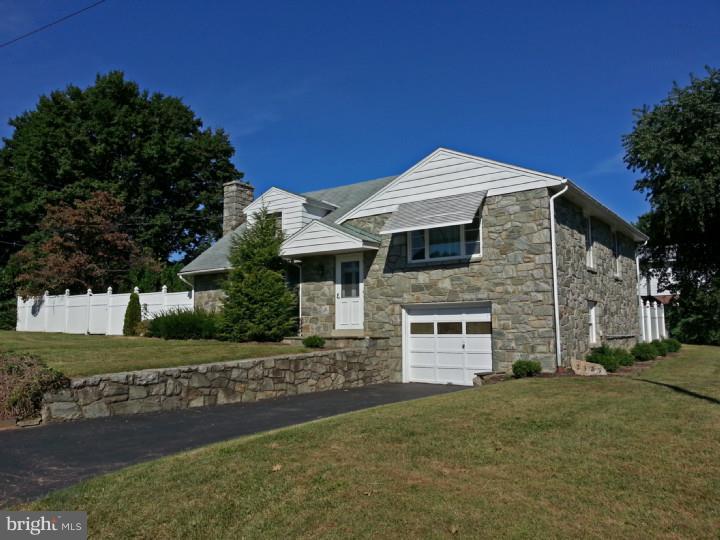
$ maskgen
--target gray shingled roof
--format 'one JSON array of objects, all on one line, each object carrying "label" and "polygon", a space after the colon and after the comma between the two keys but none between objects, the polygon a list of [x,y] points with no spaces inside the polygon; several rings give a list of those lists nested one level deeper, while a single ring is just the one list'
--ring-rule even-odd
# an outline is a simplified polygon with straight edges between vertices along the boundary
[{"label": "gray shingled roof", "polygon": [[[396,175],[377,179],[299,194],[307,198],[329,203],[337,207],[321,220],[333,227],[364,240],[379,243],[381,239],[379,236],[347,224],[339,225],[335,224],[334,220],[343,215],[394,180]],[[181,274],[204,273],[209,273],[214,270],[228,269],[229,265],[228,259],[233,236],[244,230],[246,224],[242,224],[232,233],[224,236],[182,269]]]}]

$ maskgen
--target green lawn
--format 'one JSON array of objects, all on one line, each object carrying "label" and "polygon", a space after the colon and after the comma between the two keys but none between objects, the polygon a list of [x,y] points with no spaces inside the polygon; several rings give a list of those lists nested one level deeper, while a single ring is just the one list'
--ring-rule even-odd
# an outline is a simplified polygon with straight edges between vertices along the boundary
[{"label": "green lawn", "polygon": [[277,343],[235,343],[207,340],[165,340],[154,338],[111,336],[94,336],[6,331],[0,331],[0,351],[15,351],[32,353],[45,360],[48,364],[70,377],[143,369],[215,362],[305,352],[305,348]]},{"label": "green lawn", "polygon": [[[717,538],[720,531],[720,404],[684,394],[677,390],[625,377],[518,380],[350,414],[266,434],[234,440],[125,469],[55,493],[26,509],[88,510],[91,538],[381,537],[386,538],[452,537],[589,538]],[[687,346],[678,356],[666,359],[640,377],[676,385],[713,397],[720,393],[720,348]]]}]

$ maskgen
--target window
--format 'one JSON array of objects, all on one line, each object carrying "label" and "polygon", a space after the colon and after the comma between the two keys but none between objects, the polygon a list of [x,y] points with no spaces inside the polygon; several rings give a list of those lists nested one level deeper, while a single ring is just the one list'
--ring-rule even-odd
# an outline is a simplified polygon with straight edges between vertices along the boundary
[{"label": "window", "polygon": [[278,229],[278,230],[282,231],[282,212],[273,212],[275,213],[270,213],[269,215],[276,220],[276,225]]},{"label": "window", "polygon": [[414,335],[421,335],[434,334],[434,323],[430,322],[431,323],[417,323],[413,322],[410,326],[410,333]]},{"label": "window", "polygon": [[442,335],[452,334],[461,335],[463,334],[462,326],[462,322],[437,322],[437,334]]},{"label": "window", "polygon": [[586,236],[586,266],[591,269],[594,269],[593,246],[592,224],[592,220],[589,216],[587,219]]},{"label": "window", "polygon": [[466,334],[472,335],[477,334],[492,334],[491,322],[466,322]]},{"label": "window", "polygon": [[597,320],[596,315],[597,303],[593,301],[588,301],[589,321],[589,342],[591,345],[597,343]]},{"label": "window", "polygon": [[408,241],[408,257],[410,261],[417,262],[468,257],[479,257],[482,252],[481,218],[479,211],[472,222],[464,225],[459,225],[430,229],[412,231],[407,233]]},{"label": "window", "polygon": [[620,279],[621,275],[621,265],[620,242],[620,235],[616,232],[613,237],[613,251],[615,267],[615,277]]}]

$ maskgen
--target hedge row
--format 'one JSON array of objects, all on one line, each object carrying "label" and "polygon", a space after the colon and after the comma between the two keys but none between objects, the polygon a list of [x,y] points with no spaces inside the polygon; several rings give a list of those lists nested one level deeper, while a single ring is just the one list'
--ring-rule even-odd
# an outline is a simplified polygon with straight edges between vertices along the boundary
[{"label": "hedge row", "polygon": [[629,351],[619,348],[611,348],[605,345],[594,349],[587,356],[585,360],[602,365],[609,372],[615,372],[620,366],[631,366],[636,361],[648,361],[660,356],[664,356],[671,352],[676,352],[680,350],[681,345],[679,341],[674,339],[667,339],[650,342],[638,343]]}]

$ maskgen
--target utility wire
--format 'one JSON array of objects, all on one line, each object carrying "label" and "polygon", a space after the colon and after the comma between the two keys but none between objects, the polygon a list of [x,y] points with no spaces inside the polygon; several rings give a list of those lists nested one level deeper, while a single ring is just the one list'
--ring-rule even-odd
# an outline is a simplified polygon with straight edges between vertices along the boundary
[{"label": "utility wire", "polygon": [[28,37],[45,30],[69,19],[93,8],[105,2],[107,0],[100,0],[79,10],[62,17],[45,25],[3,43],[0,43],[0,48],[6,47]]}]

